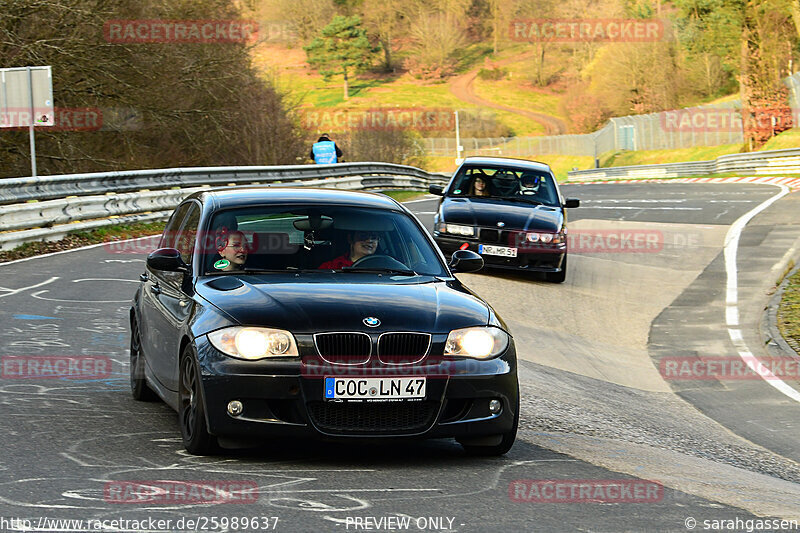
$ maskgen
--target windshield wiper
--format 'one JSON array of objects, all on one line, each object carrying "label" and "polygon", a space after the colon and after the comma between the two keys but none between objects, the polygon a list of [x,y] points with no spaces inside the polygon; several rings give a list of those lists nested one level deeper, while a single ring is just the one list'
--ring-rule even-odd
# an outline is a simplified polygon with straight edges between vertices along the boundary
[{"label": "windshield wiper", "polygon": [[264,269],[244,268],[246,269],[241,269],[225,271],[215,271],[207,272],[206,275],[242,275],[251,274],[274,273],[290,273],[295,272],[294,270],[280,269]]},{"label": "windshield wiper", "polygon": [[532,199],[528,199],[524,197],[515,196],[513,197],[499,197],[500,199],[518,202],[528,203],[534,205],[546,205],[542,202],[537,200]]},{"label": "windshield wiper", "polygon": [[361,273],[389,273],[405,275],[412,276],[416,276],[420,275],[415,271],[410,269],[382,268],[357,268],[348,267],[340,269],[335,269],[334,272],[343,272],[352,273],[356,272]]}]

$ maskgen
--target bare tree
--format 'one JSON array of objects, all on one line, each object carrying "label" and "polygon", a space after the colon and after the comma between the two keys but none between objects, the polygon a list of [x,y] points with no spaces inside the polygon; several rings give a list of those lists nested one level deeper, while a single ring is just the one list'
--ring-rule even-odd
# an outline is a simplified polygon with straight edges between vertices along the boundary
[{"label": "bare tree", "polygon": [[265,9],[276,12],[281,19],[292,23],[301,41],[307,42],[319,33],[330,21],[336,13],[332,0],[266,0],[265,4],[272,6]]},{"label": "bare tree", "polygon": [[434,71],[445,74],[453,70],[455,63],[454,55],[466,42],[466,11],[469,6],[467,0],[417,0],[410,8],[410,35],[413,41],[414,58],[423,71]]},{"label": "bare tree", "polygon": [[375,35],[380,43],[383,53],[383,69],[390,72],[393,68],[392,50],[395,36],[404,34],[407,21],[403,14],[403,0],[364,0],[362,7],[363,18],[365,25],[369,32]]}]

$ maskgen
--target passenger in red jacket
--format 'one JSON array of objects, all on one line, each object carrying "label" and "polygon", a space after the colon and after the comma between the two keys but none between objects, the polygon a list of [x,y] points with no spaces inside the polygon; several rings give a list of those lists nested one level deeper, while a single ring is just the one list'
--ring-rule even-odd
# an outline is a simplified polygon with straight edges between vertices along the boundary
[{"label": "passenger in red jacket", "polygon": [[332,260],[322,263],[318,269],[339,269],[351,266],[361,258],[374,254],[377,249],[379,241],[379,236],[376,232],[361,231],[348,234],[348,241],[350,244],[350,250],[343,255]]}]

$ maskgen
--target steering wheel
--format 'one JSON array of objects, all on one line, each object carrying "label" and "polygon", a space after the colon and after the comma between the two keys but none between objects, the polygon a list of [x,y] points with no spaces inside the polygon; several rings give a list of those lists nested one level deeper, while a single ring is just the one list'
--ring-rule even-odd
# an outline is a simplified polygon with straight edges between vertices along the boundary
[{"label": "steering wheel", "polygon": [[374,268],[399,269],[405,270],[409,269],[406,265],[390,256],[379,254],[373,254],[371,255],[365,256],[355,261],[351,267]]}]

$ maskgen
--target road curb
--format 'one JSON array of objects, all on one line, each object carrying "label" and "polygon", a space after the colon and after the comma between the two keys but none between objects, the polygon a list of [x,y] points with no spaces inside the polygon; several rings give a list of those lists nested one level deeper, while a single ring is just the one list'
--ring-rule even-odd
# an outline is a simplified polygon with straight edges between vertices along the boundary
[{"label": "road curb", "polygon": [[[794,358],[800,360],[800,345],[791,339],[788,340],[783,337],[778,326],[777,313],[787,284],[790,278],[800,270],[800,265],[795,265],[796,261],[792,257],[787,261],[787,265],[782,270],[783,273],[777,282],[778,286],[765,309],[765,316],[761,324],[762,335],[765,340],[765,344],[774,346],[781,351],[785,356]],[[788,252],[794,252],[793,256],[796,257],[798,245],[800,245],[800,237]]]}]

